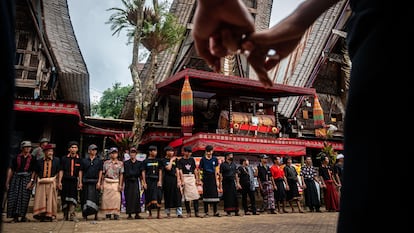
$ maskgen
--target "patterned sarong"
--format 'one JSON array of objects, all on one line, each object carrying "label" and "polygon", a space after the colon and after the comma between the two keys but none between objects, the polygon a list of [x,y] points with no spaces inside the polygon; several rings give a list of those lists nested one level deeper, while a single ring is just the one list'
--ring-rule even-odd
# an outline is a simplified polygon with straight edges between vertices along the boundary
[{"label": "patterned sarong", "polygon": [[27,171],[23,173],[15,173],[12,177],[7,195],[7,218],[18,217],[25,217],[30,199],[32,190],[26,188],[28,183],[30,182],[31,176]]},{"label": "patterned sarong", "polygon": [[263,181],[262,183],[262,187],[263,189],[261,193],[263,198],[264,206],[266,210],[274,210],[275,208],[275,203],[273,187],[271,182],[269,181]]},{"label": "patterned sarong", "polygon": [[81,199],[82,213],[84,217],[98,213],[99,209],[99,192],[96,188],[97,179],[84,179],[83,182],[83,187],[81,193]]},{"label": "patterned sarong", "polygon": [[105,178],[104,181],[104,186],[102,200],[102,205],[101,209],[105,214],[109,214],[120,215],[121,196],[121,192],[118,189],[119,181],[120,180],[116,179]]},{"label": "patterned sarong", "polygon": [[34,218],[39,219],[46,217],[56,218],[57,212],[57,200],[56,181],[56,177],[49,178],[44,178],[38,179],[36,186],[36,192],[35,194],[33,211]]}]

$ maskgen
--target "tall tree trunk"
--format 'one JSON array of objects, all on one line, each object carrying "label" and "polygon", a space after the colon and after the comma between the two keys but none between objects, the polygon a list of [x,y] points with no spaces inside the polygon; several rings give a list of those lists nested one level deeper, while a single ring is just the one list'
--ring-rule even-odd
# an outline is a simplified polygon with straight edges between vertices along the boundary
[{"label": "tall tree trunk", "polygon": [[[150,69],[150,73],[149,77],[145,79],[144,84],[145,82],[145,90],[141,89],[141,93],[139,93],[141,97],[141,108],[142,106],[141,117],[139,127],[136,132],[139,139],[143,138],[142,137],[143,131],[144,131],[145,123],[148,117],[150,110],[151,107],[155,100],[156,94],[155,80],[155,76],[157,72],[158,66],[157,62],[158,58],[158,52],[152,49],[151,54]],[[140,140],[137,142],[139,143],[141,141]]]},{"label": "tall tree trunk", "polygon": [[142,81],[139,75],[139,47],[141,40],[140,32],[142,31],[143,13],[144,1],[138,1],[140,5],[139,6],[138,14],[137,19],[133,42],[133,51],[132,62],[130,68],[132,78],[134,86],[133,89],[135,96],[134,117],[134,121],[132,131],[134,134],[133,145],[137,147],[141,139],[142,129],[143,126],[141,121],[143,109],[142,104]]}]

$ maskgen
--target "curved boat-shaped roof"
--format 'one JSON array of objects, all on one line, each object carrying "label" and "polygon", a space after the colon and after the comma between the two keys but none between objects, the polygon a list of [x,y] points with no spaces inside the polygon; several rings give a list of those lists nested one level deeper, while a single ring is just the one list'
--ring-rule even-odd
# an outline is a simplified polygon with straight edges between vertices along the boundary
[{"label": "curved boat-shaped roof", "polygon": [[72,25],[70,18],[67,0],[57,0],[53,1],[42,1],[43,7],[43,16],[44,30],[46,35],[46,39],[57,66],[58,78],[62,95],[65,101],[74,101],[82,104],[84,114],[89,116],[90,110],[89,79],[89,74],[78,44]]}]

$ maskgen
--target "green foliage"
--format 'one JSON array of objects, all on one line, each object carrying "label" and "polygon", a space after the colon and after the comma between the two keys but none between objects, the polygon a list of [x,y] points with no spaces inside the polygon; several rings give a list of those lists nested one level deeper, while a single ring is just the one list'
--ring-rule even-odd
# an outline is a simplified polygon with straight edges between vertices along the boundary
[{"label": "green foliage", "polygon": [[114,84],[112,88],[109,88],[103,92],[103,95],[100,100],[98,104],[97,113],[100,116],[106,118],[118,118],[121,112],[122,108],[129,93],[131,89],[131,85],[121,87],[121,83],[118,82]]},{"label": "green foliage", "polygon": [[94,102],[92,103],[91,104],[91,111],[90,115],[95,117],[100,115],[98,114],[99,110],[99,103]]},{"label": "green foliage", "polygon": [[120,151],[123,152],[133,146],[133,140],[134,136],[133,132],[127,132],[129,133],[125,133],[115,134],[114,137],[110,137],[110,138],[117,146]]},{"label": "green foliage", "polygon": [[323,156],[328,156],[330,160],[331,163],[334,164],[336,160],[336,157],[337,153],[334,149],[332,145],[326,141],[324,142],[324,146],[318,154],[316,158],[319,159]]},{"label": "green foliage", "polygon": [[145,48],[146,48],[150,51],[154,50],[157,52],[161,52],[165,50],[170,48],[184,39],[184,35],[186,28],[177,20],[176,16],[168,12],[168,9],[166,3],[164,3],[158,8],[153,9],[147,8],[144,9],[144,19],[141,32],[141,41]]},{"label": "green foliage", "polygon": [[145,0],[122,0],[123,8],[113,7],[106,10],[113,12],[107,22],[104,23],[111,24],[110,29],[113,31],[112,35],[119,35],[120,31],[125,31],[128,38],[128,44],[132,42],[137,29],[137,22],[138,16],[142,13],[143,7]]}]

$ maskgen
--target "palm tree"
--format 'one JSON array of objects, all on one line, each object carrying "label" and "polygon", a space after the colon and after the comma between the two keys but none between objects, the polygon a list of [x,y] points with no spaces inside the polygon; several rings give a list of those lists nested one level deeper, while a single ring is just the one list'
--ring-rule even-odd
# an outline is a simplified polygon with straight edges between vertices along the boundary
[{"label": "palm tree", "polygon": [[[132,130],[134,134],[134,146],[140,143],[145,124],[150,108],[156,97],[155,78],[158,65],[158,55],[162,52],[181,42],[184,37],[185,27],[178,23],[176,17],[168,12],[168,2],[166,1],[160,5],[157,0],[152,1],[152,8],[144,7],[146,0],[122,0],[124,8],[111,8],[107,9],[114,12],[106,23],[111,24],[112,35],[118,34],[123,30],[127,30],[127,34],[129,41],[133,43],[133,54],[130,69],[133,81],[133,89],[135,98],[134,117],[134,122]],[[150,53],[150,68],[149,77],[140,77],[138,72],[139,58],[139,46],[142,44]]]}]

